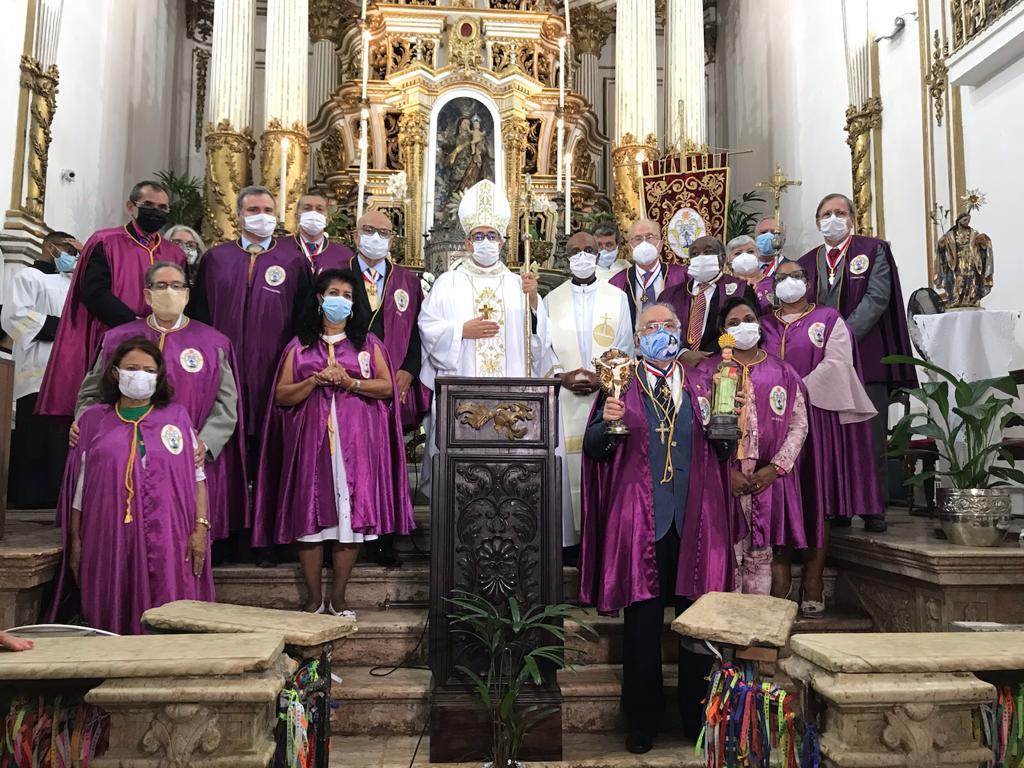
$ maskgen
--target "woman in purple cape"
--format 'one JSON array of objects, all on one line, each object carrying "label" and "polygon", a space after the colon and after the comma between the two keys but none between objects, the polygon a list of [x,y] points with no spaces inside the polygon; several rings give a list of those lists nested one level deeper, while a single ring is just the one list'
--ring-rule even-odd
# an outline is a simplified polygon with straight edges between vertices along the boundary
[{"label": "woman in purple cape", "polygon": [[[306,611],[354,616],[346,607],[346,586],[361,543],[389,533],[408,534],[414,526],[394,380],[385,347],[367,331],[370,308],[363,297],[353,300],[357,277],[349,270],[327,269],[317,275],[313,293],[301,317],[299,335],[285,347],[276,377],[276,387],[264,427],[253,535],[254,546],[298,542],[300,562],[307,588]],[[328,602],[323,599],[321,585],[322,543],[331,541],[334,581]]]},{"label": "woman in purple cape", "polygon": [[124,341],[111,356],[101,382],[101,403],[89,407],[80,415],[78,444],[68,457],[58,510],[58,520],[62,529],[64,552],[53,615],[71,591],[70,573],[80,590],[82,614],[90,626],[121,634],[142,634],[141,616],[146,609],[181,599],[214,601],[214,587],[209,562],[209,526],[204,472],[195,462],[197,439],[186,408],[173,402],[161,351],[150,341],[138,337]]},{"label": "woman in purple cape", "polygon": [[[808,278],[805,270],[799,262],[783,261],[776,272],[774,291],[782,306],[763,321],[765,348],[794,367],[805,383],[809,401],[809,434],[800,468],[808,549],[803,554],[801,614],[818,618],[824,611],[823,578],[828,536],[827,518],[849,518],[857,514],[868,515],[881,513],[870,422],[876,412],[856,370],[855,339],[837,310],[807,301]],[[786,579],[779,587],[788,591],[791,552],[784,550],[777,554],[778,574]]]},{"label": "woman in purple cape", "polygon": [[[733,358],[741,370],[741,389],[746,399],[740,415],[740,440],[732,463],[731,480],[732,493],[738,501],[749,531],[744,541],[737,545],[737,588],[743,592],[781,596],[773,575],[774,548],[802,548],[806,546],[798,470],[798,460],[808,429],[804,386],[798,374],[786,363],[760,348],[761,332],[757,304],[747,296],[727,301],[719,314],[719,328],[734,338]],[[722,359],[717,355],[702,364],[714,370]]]}]

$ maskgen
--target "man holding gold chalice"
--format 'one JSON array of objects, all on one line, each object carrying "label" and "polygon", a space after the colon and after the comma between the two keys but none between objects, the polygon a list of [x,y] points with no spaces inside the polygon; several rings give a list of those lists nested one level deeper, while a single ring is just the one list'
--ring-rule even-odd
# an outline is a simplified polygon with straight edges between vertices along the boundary
[{"label": "man holding gold chalice", "polygon": [[[672,605],[678,612],[703,593],[733,589],[733,546],[745,533],[729,493],[728,442],[709,441],[704,431],[711,414],[712,367],[684,368],[676,359],[680,349],[681,324],[672,307],[655,303],[640,314],[635,339],[640,359],[630,360],[617,350],[609,350],[594,362],[605,393],[594,404],[584,439],[580,600],[606,614],[624,610],[624,635],[622,701],[628,727],[627,747],[632,753],[650,750],[663,710],[661,653],[665,606]],[[681,649],[678,693],[686,731],[695,737],[700,723],[699,704],[710,659]]]}]

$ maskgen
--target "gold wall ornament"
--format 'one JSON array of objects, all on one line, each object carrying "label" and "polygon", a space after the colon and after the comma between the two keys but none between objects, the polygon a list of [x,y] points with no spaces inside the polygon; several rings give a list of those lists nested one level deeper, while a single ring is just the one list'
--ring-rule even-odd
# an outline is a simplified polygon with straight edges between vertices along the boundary
[{"label": "gold wall ornament", "polygon": [[640,189],[641,164],[657,159],[659,155],[657,139],[654,134],[649,134],[642,144],[632,134],[626,133],[612,150],[613,179],[614,189],[612,201],[616,220],[621,232],[627,232],[632,223],[640,218],[642,210]]},{"label": "gold wall ornament", "polygon": [[407,189],[412,193],[407,195],[407,201],[405,221],[405,264],[418,266],[424,264],[422,251],[424,228],[424,192],[425,180],[424,176],[428,126],[429,122],[427,115],[414,104],[399,118],[398,135],[398,143],[403,165],[407,176]]},{"label": "gold wall ornament", "polygon": [[459,406],[456,413],[459,423],[472,427],[475,431],[480,431],[488,422],[492,422],[494,431],[500,435],[510,440],[522,439],[527,433],[528,429],[524,426],[519,426],[521,422],[534,420],[534,412],[531,406],[522,402],[512,402],[510,403],[501,403],[493,407],[484,404],[474,403],[465,403]]},{"label": "gold wall ornament", "polygon": [[21,86],[30,93],[29,110],[28,142],[30,151],[28,158],[28,176],[23,211],[42,222],[45,202],[48,153],[51,141],[51,127],[56,108],[56,98],[58,91],[59,73],[56,67],[52,65],[44,70],[37,59],[23,54],[21,61]]},{"label": "gold wall ornament", "polygon": [[955,52],[978,37],[1021,0],[951,0],[951,25],[953,32],[953,48]]},{"label": "gold wall ornament", "polygon": [[254,153],[255,143],[248,128],[238,132],[226,119],[216,125],[208,124],[206,138],[206,176],[205,180],[206,198],[203,236],[207,243],[218,243],[238,237],[236,202],[237,193],[251,181],[250,163]]},{"label": "gold wall ornament", "polygon": [[260,155],[261,183],[273,193],[276,201],[280,196],[281,185],[281,161],[282,139],[288,138],[287,157],[285,164],[286,176],[284,186],[286,198],[284,224],[289,231],[297,231],[298,225],[297,203],[299,198],[307,189],[309,142],[308,132],[302,122],[296,122],[289,128],[285,128],[277,118],[269,121],[260,138]]},{"label": "gold wall ornament", "polygon": [[189,39],[200,43],[209,44],[212,38],[214,11],[214,0],[186,0],[185,6],[186,26],[186,34]]},{"label": "gold wall ornament", "polygon": [[519,264],[519,227],[520,195],[529,127],[524,115],[513,112],[502,115],[501,126],[501,133],[504,151],[506,196],[511,205],[511,216],[506,237],[507,250],[506,261],[509,265]]},{"label": "gold wall ornament", "polygon": [[932,57],[932,62],[924,81],[932,100],[937,125],[941,127],[943,118],[945,95],[948,84],[948,70],[944,60],[948,53],[947,47],[940,43],[939,31],[935,29]]},{"label": "gold wall ornament", "polygon": [[211,58],[210,50],[202,48],[194,48],[195,64],[196,102],[194,121],[194,147],[197,152],[202,149],[203,133],[203,126],[206,121],[205,115],[209,65]]},{"label": "gold wall ornament", "polygon": [[467,69],[480,66],[483,61],[480,36],[479,21],[475,18],[466,16],[459,19],[453,24],[449,32],[448,41],[448,64]]},{"label": "gold wall ornament", "polygon": [[856,229],[859,234],[870,236],[874,233],[872,210],[872,132],[881,127],[881,117],[882,107],[880,99],[876,97],[869,97],[861,107],[850,105],[846,113],[847,143],[851,151],[853,194],[856,211]]},{"label": "gold wall ornament", "polygon": [[781,232],[781,202],[782,196],[790,186],[802,186],[802,181],[787,178],[783,172],[781,166],[777,161],[775,171],[771,177],[764,181],[756,183],[756,187],[771,190],[774,202],[773,213],[776,224],[776,232]]},{"label": "gold wall ornament", "polygon": [[348,19],[355,15],[356,11],[354,7],[344,8],[335,0],[308,0],[308,20],[310,41],[314,43],[321,41],[337,42],[343,16]]},{"label": "gold wall ornament", "polygon": [[604,10],[592,3],[587,4],[572,8],[572,37],[574,46],[580,54],[600,57],[605,43],[614,28],[614,14]]}]

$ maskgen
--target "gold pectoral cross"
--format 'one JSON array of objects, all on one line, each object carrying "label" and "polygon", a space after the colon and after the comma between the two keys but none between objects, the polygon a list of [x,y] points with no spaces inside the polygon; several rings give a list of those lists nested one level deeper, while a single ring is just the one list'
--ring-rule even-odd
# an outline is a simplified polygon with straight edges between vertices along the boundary
[{"label": "gold pectoral cross", "polygon": [[666,444],[666,436],[670,433],[670,429],[665,421],[661,421],[658,427],[655,431],[659,434],[661,446]]}]

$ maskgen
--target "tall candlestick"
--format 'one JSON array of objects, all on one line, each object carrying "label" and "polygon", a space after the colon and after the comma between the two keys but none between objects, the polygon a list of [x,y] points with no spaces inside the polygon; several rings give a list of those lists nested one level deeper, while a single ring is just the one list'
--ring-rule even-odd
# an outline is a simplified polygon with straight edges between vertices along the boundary
[{"label": "tall candlestick", "polygon": [[572,153],[570,152],[565,155],[565,188],[564,192],[565,202],[565,235],[568,237],[571,233],[571,188],[572,166]]},{"label": "tall candlestick", "polygon": [[566,35],[567,37],[571,35],[570,12],[569,5],[569,0],[564,0],[564,11],[566,30]]},{"label": "tall candlestick", "polygon": [[287,207],[287,164],[289,141],[288,137],[282,137],[281,142],[280,173],[279,212],[279,218],[282,223],[285,220]]},{"label": "tall candlestick", "polygon": [[368,124],[368,111],[364,108],[361,115],[360,124],[360,136],[359,141],[360,159],[358,185],[357,217],[361,217],[363,213],[365,193],[365,189],[367,181],[368,149],[368,140],[367,136]]},{"label": "tall candlestick", "polygon": [[[524,250],[523,273],[531,273],[531,256],[530,249],[531,245],[532,207],[532,179],[531,175],[526,175],[525,183],[526,187],[526,198],[525,202],[526,214],[526,225],[524,235]],[[526,342],[524,346],[524,372],[527,377],[532,376],[532,311],[529,296],[524,296],[524,338]]]},{"label": "tall candlestick", "polygon": [[556,146],[556,163],[557,171],[556,190],[560,190],[562,186],[563,152],[564,123],[562,117],[559,117],[557,121]]},{"label": "tall candlestick", "polygon": [[362,0],[361,5],[361,19],[365,22],[367,15],[367,0]]},{"label": "tall candlestick", "polygon": [[364,26],[362,37],[362,84],[361,99],[365,102],[367,98],[367,87],[369,71],[368,60],[368,50],[370,42],[370,31]]},{"label": "tall candlestick", "polygon": [[559,38],[559,107],[564,109],[565,101],[565,63],[566,39],[564,36]]}]

